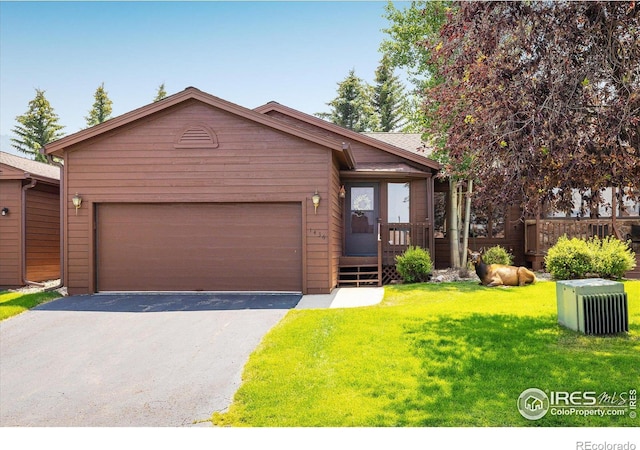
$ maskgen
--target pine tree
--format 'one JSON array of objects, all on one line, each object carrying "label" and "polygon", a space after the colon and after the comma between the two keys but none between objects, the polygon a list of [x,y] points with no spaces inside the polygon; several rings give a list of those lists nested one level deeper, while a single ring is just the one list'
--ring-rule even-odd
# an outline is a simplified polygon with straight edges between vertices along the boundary
[{"label": "pine tree", "polygon": [[55,113],[52,107],[46,98],[44,90],[36,89],[36,95],[34,99],[29,102],[29,109],[25,114],[15,117],[18,124],[11,131],[18,137],[10,139],[14,147],[18,150],[26,154],[33,156],[35,160],[42,162],[47,162],[46,157],[41,154],[41,150],[47,144],[62,137],[65,134],[60,131],[65,127],[58,124],[58,117]]},{"label": "pine tree", "polygon": [[385,54],[382,59],[380,64],[375,73],[375,85],[373,88],[373,93],[372,104],[378,118],[378,127],[375,131],[381,131],[385,132],[396,131],[404,127],[407,122],[405,115],[408,108],[408,103],[407,98],[404,92],[404,86],[400,80],[394,73],[394,69],[391,63],[389,56]]},{"label": "pine tree", "polygon": [[165,89],[165,84],[163,83],[158,87],[157,91],[156,96],[153,101],[156,102],[161,100],[167,97],[167,93]]},{"label": "pine tree", "polygon": [[88,116],[85,117],[88,127],[90,127],[102,123],[110,118],[112,111],[112,102],[108,97],[108,95],[104,88],[104,82],[97,89],[94,95],[95,103],[94,101],[93,107],[90,111]]},{"label": "pine tree", "polygon": [[361,132],[373,130],[377,128],[377,122],[374,110],[371,103],[372,93],[372,88],[361,79],[355,75],[355,70],[351,69],[348,76],[342,82],[338,83],[338,96],[333,100],[326,104],[331,107],[331,113],[317,113],[316,116],[357,132]]}]

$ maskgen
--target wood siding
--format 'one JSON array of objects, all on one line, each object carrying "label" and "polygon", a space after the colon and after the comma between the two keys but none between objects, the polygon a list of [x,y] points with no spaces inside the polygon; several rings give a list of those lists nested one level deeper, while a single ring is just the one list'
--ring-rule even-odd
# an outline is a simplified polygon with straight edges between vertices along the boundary
[{"label": "wood siding", "polygon": [[339,197],[342,184],[337,162],[334,162],[331,173],[329,202],[331,206],[330,229],[331,272],[331,282],[333,287],[338,285],[339,270],[340,258],[343,254],[343,243],[345,199]]},{"label": "wood siding", "polygon": [[5,288],[21,286],[23,284],[22,277],[22,268],[23,262],[21,258],[22,233],[21,230],[21,216],[22,212],[21,197],[22,184],[21,180],[0,180],[0,208],[7,207],[10,213],[5,216],[0,216],[0,287]]},{"label": "wood siding", "polygon": [[43,281],[56,279],[60,277],[60,206],[59,187],[38,183],[35,187],[26,191],[26,278],[30,281]]},{"label": "wood siding", "polygon": [[429,204],[428,199],[428,179],[420,179],[410,181],[410,221],[416,223],[427,222],[431,215],[430,211],[428,209]]},{"label": "wood siding", "polygon": [[[330,149],[194,100],[190,100],[76,145],[65,151],[65,178],[68,221],[66,228],[66,285],[71,293],[95,292],[95,249],[93,235],[95,205],[103,203],[177,203],[296,202],[302,204],[303,288],[304,293],[328,293],[332,287],[329,240],[330,174],[334,163]],[[217,136],[217,148],[176,148],[175,142],[181,138],[180,134],[192,124],[205,124]],[[76,192],[83,197],[83,205],[76,214],[70,200]],[[316,215],[310,198],[317,189],[322,199]]]}]

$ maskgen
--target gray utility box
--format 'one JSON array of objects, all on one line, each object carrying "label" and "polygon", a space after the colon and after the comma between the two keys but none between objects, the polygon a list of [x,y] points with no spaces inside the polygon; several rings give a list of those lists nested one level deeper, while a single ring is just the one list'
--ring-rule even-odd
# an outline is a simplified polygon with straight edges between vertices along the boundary
[{"label": "gray utility box", "polygon": [[607,335],[628,332],[628,308],[627,295],[624,291],[623,283],[602,279],[601,278],[589,279],[558,281],[556,285],[558,316],[558,321],[561,325],[573,330],[592,335]]}]

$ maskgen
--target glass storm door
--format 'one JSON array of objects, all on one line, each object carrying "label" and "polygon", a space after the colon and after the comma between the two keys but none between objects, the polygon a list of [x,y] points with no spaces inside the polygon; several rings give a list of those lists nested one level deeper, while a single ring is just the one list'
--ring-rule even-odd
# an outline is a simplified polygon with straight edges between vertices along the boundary
[{"label": "glass storm door", "polygon": [[376,183],[355,183],[346,185],[346,223],[345,244],[347,256],[373,256],[377,255],[377,223],[379,215],[379,185]]}]

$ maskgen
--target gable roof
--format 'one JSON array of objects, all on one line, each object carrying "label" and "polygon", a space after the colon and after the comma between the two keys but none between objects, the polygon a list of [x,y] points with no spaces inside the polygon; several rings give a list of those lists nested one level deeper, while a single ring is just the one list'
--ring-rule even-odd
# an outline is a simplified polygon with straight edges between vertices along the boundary
[{"label": "gable roof", "polygon": [[94,126],[64,137],[45,146],[45,153],[62,157],[65,149],[82,142],[149,116],[189,100],[195,100],[266,126],[320,145],[333,150],[338,156],[342,164],[349,168],[355,167],[355,161],[348,144],[322,136],[294,127],[279,120],[227,101],[204,92],[194,87],[188,87],[183,91],[116,117]]},{"label": "gable roof", "polygon": [[5,166],[0,168],[0,179],[27,179],[31,178],[43,181],[52,182],[59,185],[60,175],[60,168],[58,167],[36,161],[8,153],[0,151],[0,166]]},{"label": "gable roof", "polygon": [[274,111],[313,125],[330,132],[343,136],[345,139],[359,142],[404,158],[432,169],[439,170],[442,166],[437,162],[428,158],[425,153],[419,153],[396,145],[398,142],[393,143],[387,140],[379,139],[369,136],[370,133],[359,133],[340,126],[308,114],[293,109],[272,101],[253,110],[265,114]]}]

